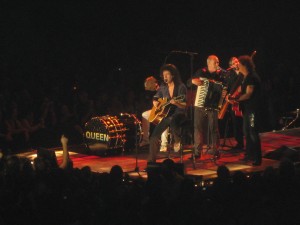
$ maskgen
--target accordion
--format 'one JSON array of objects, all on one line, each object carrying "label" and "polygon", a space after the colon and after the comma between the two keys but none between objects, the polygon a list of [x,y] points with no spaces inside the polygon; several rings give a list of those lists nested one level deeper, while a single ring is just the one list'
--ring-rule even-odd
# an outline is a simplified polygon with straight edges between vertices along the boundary
[{"label": "accordion", "polygon": [[[225,86],[220,82],[213,80],[212,80],[205,78],[199,77],[201,78],[199,79],[203,81],[203,85],[198,86],[195,98],[194,106],[199,107],[208,108],[206,109],[220,110],[225,100],[225,97],[227,93],[227,87]],[[224,91],[226,92],[222,94],[223,90]]]}]

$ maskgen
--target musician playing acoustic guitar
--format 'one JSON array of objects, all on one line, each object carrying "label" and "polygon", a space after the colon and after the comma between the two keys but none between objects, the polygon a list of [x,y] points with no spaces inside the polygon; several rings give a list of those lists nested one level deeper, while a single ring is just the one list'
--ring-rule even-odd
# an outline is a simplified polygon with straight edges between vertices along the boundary
[{"label": "musician playing acoustic guitar", "polygon": [[[174,64],[166,64],[161,67],[160,71],[160,75],[164,82],[159,88],[154,96],[153,100],[153,104],[154,110],[160,106],[160,102],[159,99],[167,99],[171,103],[167,105],[168,109],[162,111],[168,111],[164,118],[161,119],[155,127],[150,137],[150,148],[149,155],[147,161],[150,162],[156,162],[156,156],[159,151],[160,147],[160,138],[162,133],[169,127],[174,138],[174,151],[179,151],[181,143],[180,130],[180,122],[185,119],[186,98],[186,94],[187,90],[186,86],[182,83],[179,71]],[[183,96],[180,101],[175,100],[173,99],[179,96]]]},{"label": "musician playing acoustic guitar", "polygon": [[[147,146],[149,145],[150,127],[149,116],[150,118],[151,108],[150,110],[144,111],[142,114],[142,126],[143,138],[140,144],[140,147]],[[146,91],[149,91],[154,93],[158,90],[160,85],[159,84],[156,78],[152,76],[150,76],[145,79],[144,86]],[[161,145],[160,150],[161,152],[165,152],[167,151],[168,141],[168,129],[167,129],[162,133],[161,138]],[[152,96],[148,99],[152,101]],[[151,103],[150,103],[151,105],[153,104]]]}]

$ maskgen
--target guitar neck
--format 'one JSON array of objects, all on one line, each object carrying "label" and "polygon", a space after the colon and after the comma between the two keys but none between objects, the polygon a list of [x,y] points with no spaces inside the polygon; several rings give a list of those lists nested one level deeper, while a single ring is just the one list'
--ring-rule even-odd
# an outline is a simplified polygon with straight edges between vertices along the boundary
[{"label": "guitar neck", "polygon": [[170,103],[171,105],[170,101],[173,99],[173,100],[177,100],[181,98],[183,96],[177,96],[179,97],[172,98],[172,99],[165,103],[161,105],[161,107],[165,107],[169,105]]},{"label": "guitar neck", "polygon": [[218,114],[218,119],[223,119],[227,110],[228,106],[229,106],[229,102],[226,101],[220,110]]},{"label": "guitar neck", "polygon": [[169,105],[170,103],[170,101],[167,102],[162,105],[161,106],[161,107],[165,107]]}]

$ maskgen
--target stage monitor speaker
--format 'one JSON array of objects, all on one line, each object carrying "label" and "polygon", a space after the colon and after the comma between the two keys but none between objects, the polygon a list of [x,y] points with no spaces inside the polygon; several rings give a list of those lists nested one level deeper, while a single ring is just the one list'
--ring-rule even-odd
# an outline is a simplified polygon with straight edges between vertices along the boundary
[{"label": "stage monitor speaker", "polygon": [[300,160],[300,152],[299,148],[292,148],[285,146],[281,146],[281,147],[277,149],[266,154],[265,154],[264,158],[272,159],[276,160],[280,160],[284,158],[287,158],[294,162],[299,162]]},{"label": "stage monitor speaker", "polygon": [[[160,174],[162,172],[163,168],[163,163],[153,163],[149,162],[147,165],[147,172],[150,173]],[[179,175],[184,176],[185,176],[185,168],[183,163],[174,163],[174,169]]]}]

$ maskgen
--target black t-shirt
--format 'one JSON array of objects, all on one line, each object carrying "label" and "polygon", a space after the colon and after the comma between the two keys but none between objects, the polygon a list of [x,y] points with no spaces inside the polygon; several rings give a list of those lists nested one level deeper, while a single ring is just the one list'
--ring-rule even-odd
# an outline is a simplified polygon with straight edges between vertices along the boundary
[{"label": "black t-shirt", "polygon": [[246,93],[246,89],[248,85],[254,86],[254,89],[250,99],[243,101],[240,102],[240,105],[243,112],[248,111],[254,111],[254,112],[258,111],[259,105],[260,107],[261,93],[261,81],[259,77],[256,73],[251,73],[253,74],[248,74],[244,79],[241,86],[241,94],[245,94]]},{"label": "black t-shirt", "polygon": [[196,72],[193,77],[193,78],[197,78],[201,77],[205,78],[210,79],[221,82],[225,82],[225,71],[221,70],[218,70],[212,73],[209,72],[208,68],[204,67],[206,68],[203,68],[197,71]]},{"label": "black t-shirt", "polygon": [[243,79],[243,75],[239,73],[240,74],[235,74],[237,73],[233,70],[231,70],[226,73],[225,82],[227,84],[228,90],[227,88],[228,93],[234,94],[233,93],[240,85]]}]

